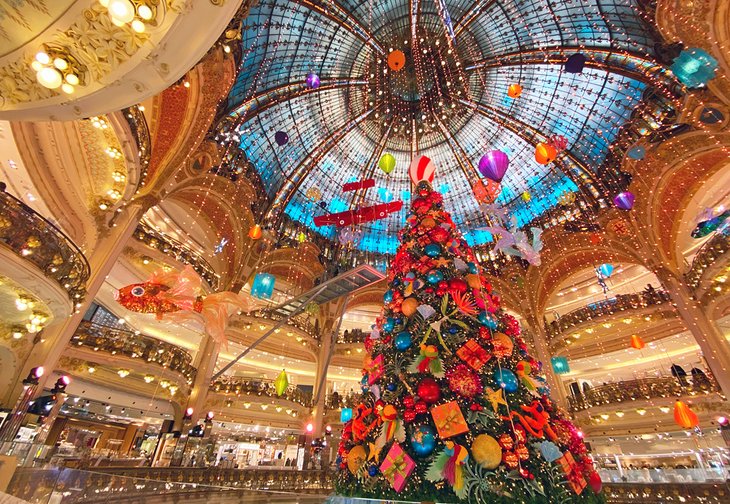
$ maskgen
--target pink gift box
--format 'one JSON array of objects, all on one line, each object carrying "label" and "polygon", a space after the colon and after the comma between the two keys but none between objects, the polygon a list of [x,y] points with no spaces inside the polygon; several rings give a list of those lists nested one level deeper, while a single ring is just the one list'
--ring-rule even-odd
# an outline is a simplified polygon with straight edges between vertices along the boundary
[{"label": "pink gift box", "polygon": [[399,492],[404,488],[408,478],[415,468],[416,464],[410,456],[406,454],[398,443],[394,443],[380,467],[381,472],[382,472],[396,491]]},{"label": "pink gift box", "polygon": [[370,365],[368,369],[368,384],[373,385],[384,373],[384,359],[382,353],[372,360]]}]

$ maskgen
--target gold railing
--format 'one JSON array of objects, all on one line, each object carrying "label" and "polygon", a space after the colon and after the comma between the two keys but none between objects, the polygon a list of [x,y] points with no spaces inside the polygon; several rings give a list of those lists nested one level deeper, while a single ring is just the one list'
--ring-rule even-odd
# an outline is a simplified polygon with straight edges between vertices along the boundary
[{"label": "gold railing", "polygon": [[348,344],[359,343],[363,343],[367,337],[370,333],[364,331],[360,329],[352,329],[354,330],[345,331],[341,333],[338,337],[337,343]]},{"label": "gold railing", "polygon": [[171,255],[177,260],[192,267],[208,284],[212,290],[216,291],[220,289],[220,277],[210,263],[200,254],[192,250],[187,246],[170,237],[156,231],[147,225],[140,223],[135,231],[134,235],[136,239],[166,254]]},{"label": "gold railing", "polygon": [[32,263],[44,272],[46,276],[56,281],[68,294],[73,303],[79,303],[86,295],[86,283],[90,275],[89,265],[83,253],[70,238],[53,224],[16,198],[5,192],[0,192],[0,242],[24,259]]},{"label": "gold railing", "polygon": [[91,348],[94,352],[102,352],[114,355],[121,355],[146,362],[155,364],[179,373],[185,377],[188,383],[192,383],[196,370],[192,364],[192,356],[186,351],[172,344],[144,335],[103,325],[93,324],[87,321],[82,321],[72,338],[70,344],[74,346]]},{"label": "gold railing", "polygon": [[655,290],[639,293],[618,295],[610,299],[592,303],[561,316],[559,320],[553,321],[546,326],[548,337],[552,339],[585,322],[618,313],[641,309],[670,302],[671,298],[665,291]]},{"label": "gold railing", "polygon": [[294,386],[289,386],[281,396],[277,395],[275,386],[270,380],[253,380],[241,377],[226,377],[224,376],[216,380],[211,383],[210,390],[213,392],[236,396],[242,395],[255,396],[273,399],[281,399],[296,403],[306,407],[312,406],[312,395]]},{"label": "gold railing", "polygon": [[361,395],[353,392],[343,395],[336,393],[329,394],[326,399],[325,406],[326,410],[336,410],[342,408],[354,408],[361,402]]},{"label": "gold railing", "polygon": [[602,385],[591,389],[577,397],[568,397],[569,404],[571,411],[576,412],[599,406],[612,405],[641,400],[686,396],[694,396],[720,392],[719,388],[712,378],[706,377],[694,377],[692,383],[686,378],[663,377],[665,378],[658,378],[631,380]]},{"label": "gold railing", "polygon": [[139,179],[137,183],[141,184],[146,181],[147,173],[151,156],[152,149],[151,144],[151,138],[146,119],[142,111],[136,105],[125,109],[122,112],[129,126],[138,148],[138,153],[140,161],[141,171]]},{"label": "gold railing", "polygon": [[[308,314],[298,314],[288,319],[287,324],[301,330],[315,340],[319,340],[319,335],[314,325],[310,322]],[[285,318],[282,314],[266,309],[260,309],[250,313],[251,317],[267,319],[276,322],[283,320]]]},{"label": "gold railing", "polygon": [[692,264],[689,270],[685,275],[685,279],[688,285],[692,288],[696,288],[700,283],[703,274],[705,270],[730,249],[730,236],[723,233],[717,233],[702,246],[693,259]]}]

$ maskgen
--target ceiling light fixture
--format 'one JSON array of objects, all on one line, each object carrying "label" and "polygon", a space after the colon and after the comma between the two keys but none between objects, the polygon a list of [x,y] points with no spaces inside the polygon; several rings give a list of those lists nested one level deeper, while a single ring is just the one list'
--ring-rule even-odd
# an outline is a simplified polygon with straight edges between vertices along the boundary
[{"label": "ceiling light fixture", "polygon": [[40,85],[48,89],[54,90],[59,89],[66,94],[70,94],[74,93],[77,86],[84,85],[83,76],[86,71],[85,67],[64,47],[44,44],[31,63],[31,67],[36,73],[36,79]]},{"label": "ceiling light fixture", "polygon": [[127,25],[134,31],[138,33],[142,33],[146,31],[147,25],[153,23],[156,17],[156,2],[148,0],[99,0],[100,4],[107,9],[107,13],[111,19],[113,24],[120,27]]}]

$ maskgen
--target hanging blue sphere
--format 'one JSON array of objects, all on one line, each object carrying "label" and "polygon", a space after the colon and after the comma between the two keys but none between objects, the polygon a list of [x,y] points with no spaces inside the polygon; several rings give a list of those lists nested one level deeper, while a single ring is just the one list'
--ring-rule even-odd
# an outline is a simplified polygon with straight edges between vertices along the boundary
[{"label": "hanging blue sphere", "polygon": [[392,392],[396,390],[397,389],[397,385],[394,383],[388,383],[386,387],[388,391]]},{"label": "hanging blue sphere", "polygon": [[468,262],[467,264],[469,273],[472,274],[478,274],[478,269],[476,264],[472,262]]},{"label": "hanging blue sphere", "polygon": [[491,314],[485,311],[479,313],[478,320],[482,325],[487,327],[492,330],[496,330],[498,326],[498,322],[496,318]]},{"label": "hanging blue sphere", "polygon": [[427,281],[431,284],[436,284],[441,281],[443,280],[444,276],[439,270],[432,270],[428,272],[427,277]]},{"label": "hanging blue sphere", "polygon": [[385,303],[388,303],[392,302],[394,294],[393,294],[392,290],[388,290],[384,293],[383,298]]},{"label": "hanging blue sphere", "polygon": [[394,345],[396,349],[400,351],[404,351],[410,348],[412,344],[411,334],[406,331],[402,331],[395,337],[394,341]]},{"label": "hanging blue sphere", "polygon": [[427,457],[432,453],[436,445],[436,439],[434,429],[428,425],[421,425],[413,430],[409,436],[409,440],[414,452],[417,457]]},{"label": "hanging blue sphere", "polygon": [[429,244],[424,247],[424,251],[426,255],[432,258],[438,257],[441,253],[441,247],[439,244],[435,243],[430,243],[432,244]]},{"label": "hanging blue sphere", "polygon": [[374,477],[378,474],[379,470],[377,466],[373,465],[372,465],[368,467],[368,472],[369,476]]},{"label": "hanging blue sphere", "polygon": [[392,317],[388,317],[383,324],[383,329],[385,332],[389,332],[393,330],[395,325],[395,321]]},{"label": "hanging blue sphere", "polygon": [[516,375],[512,371],[503,368],[495,370],[494,377],[495,380],[506,392],[511,393],[515,392],[518,388],[518,383]]}]

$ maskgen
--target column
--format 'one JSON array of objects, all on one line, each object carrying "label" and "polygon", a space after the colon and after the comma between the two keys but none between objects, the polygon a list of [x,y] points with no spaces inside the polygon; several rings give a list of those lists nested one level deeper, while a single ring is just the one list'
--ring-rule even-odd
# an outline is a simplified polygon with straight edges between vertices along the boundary
[{"label": "column", "polygon": [[[193,413],[190,419],[192,425],[196,425],[201,418],[205,418],[207,411],[203,411],[207,398],[220,347],[220,344],[215,341],[211,336],[205,334],[203,343],[195,359],[196,374],[193,382],[191,392],[186,405],[183,409],[192,408]],[[176,422],[174,430],[179,430],[181,424]]]},{"label": "column", "polygon": [[730,346],[713,321],[709,319],[700,304],[695,300],[691,291],[684,281],[673,272],[664,266],[660,266],[652,269],[671,298],[676,307],[677,311],[699,346],[717,382],[725,395],[730,394]]},{"label": "column", "polygon": [[[47,377],[51,376],[61,356],[91,303],[132,235],[147,207],[137,204],[126,207],[123,211],[118,213],[112,221],[106,235],[101,239],[94,250],[89,252],[90,276],[86,286],[87,292],[86,297],[70,318],[55,321],[43,331],[44,342],[37,343],[17,376],[22,377],[29,373],[32,368],[43,366],[46,370],[46,376],[42,379],[39,390],[43,391],[43,386]],[[20,395],[22,391],[22,383],[19,379],[13,388],[11,399]]]},{"label": "column", "polygon": [[552,368],[551,361],[551,353],[548,346],[547,334],[543,322],[532,316],[527,319],[530,328],[534,335],[534,344],[537,359],[542,362],[542,370],[546,377],[551,393],[551,399],[559,406],[565,409],[568,407],[565,390],[560,377],[555,374]]},{"label": "column", "polygon": [[14,441],[25,418],[30,404],[37,391],[42,389],[39,385],[39,381],[43,371],[41,370],[33,373],[29,373],[28,377],[22,381],[22,392],[18,398],[9,418],[7,418],[0,432],[0,442],[10,442]]}]

